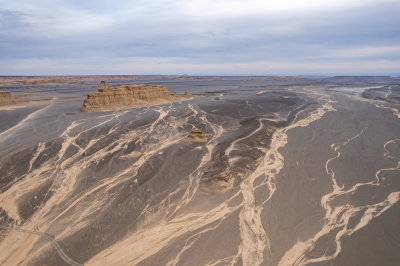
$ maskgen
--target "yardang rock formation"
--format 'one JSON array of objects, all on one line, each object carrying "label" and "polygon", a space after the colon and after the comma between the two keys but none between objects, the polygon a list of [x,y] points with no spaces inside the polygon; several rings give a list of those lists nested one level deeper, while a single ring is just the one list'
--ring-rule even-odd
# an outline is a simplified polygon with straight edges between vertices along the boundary
[{"label": "yardang rock formation", "polygon": [[207,138],[205,134],[197,128],[195,127],[193,127],[193,128],[188,136],[188,138],[190,141],[197,142],[202,142],[207,141]]},{"label": "yardang rock formation", "polygon": [[9,92],[7,92],[0,90],[0,106],[16,104],[22,102],[22,101],[21,97],[17,96],[14,95]]},{"label": "yardang rock formation", "polygon": [[153,86],[142,84],[115,86],[111,86],[103,80],[98,87],[98,92],[89,94],[85,100],[81,109],[84,112],[94,112],[111,110],[140,107],[165,103],[183,100],[184,99],[192,98],[191,93],[186,93],[183,97],[175,93],[170,93],[166,87],[160,86]]}]

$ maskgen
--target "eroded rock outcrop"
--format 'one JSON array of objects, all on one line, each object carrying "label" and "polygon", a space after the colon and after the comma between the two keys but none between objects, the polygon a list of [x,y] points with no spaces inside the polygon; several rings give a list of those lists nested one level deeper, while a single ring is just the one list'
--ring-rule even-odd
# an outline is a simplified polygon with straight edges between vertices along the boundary
[{"label": "eroded rock outcrop", "polygon": [[111,87],[109,83],[105,81],[101,81],[99,87],[97,88],[102,89],[106,89],[110,87]]},{"label": "eroded rock outcrop", "polygon": [[195,127],[193,127],[193,128],[189,135],[188,134],[188,138],[190,141],[199,142],[203,142],[207,140],[207,138],[205,134],[197,128]]},{"label": "eroded rock outcrop", "polygon": [[7,92],[0,90],[0,106],[16,104],[22,102],[22,101],[21,97],[17,96],[14,95],[9,92]]},{"label": "eroded rock outcrop", "polygon": [[93,112],[119,109],[126,108],[142,107],[145,106],[177,101],[194,97],[191,95],[180,96],[175,93],[170,93],[166,87],[160,86],[153,86],[142,84],[115,86],[111,86],[103,80],[98,87],[98,92],[89,94],[83,104],[81,111],[86,112]]}]

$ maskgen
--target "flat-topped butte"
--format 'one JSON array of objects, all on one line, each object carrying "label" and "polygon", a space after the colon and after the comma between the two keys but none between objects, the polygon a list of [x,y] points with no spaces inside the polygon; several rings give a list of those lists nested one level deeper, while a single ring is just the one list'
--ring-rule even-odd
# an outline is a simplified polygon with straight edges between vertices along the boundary
[{"label": "flat-topped butte", "polygon": [[162,86],[153,86],[144,84],[140,84],[116,86],[111,86],[103,80],[98,87],[98,92],[89,94],[85,100],[81,109],[82,112],[94,112],[140,107],[165,103],[184,100],[193,97],[191,93],[187,91],[183,96],[177,95],[179,94],[169,92],[167,88]]}]

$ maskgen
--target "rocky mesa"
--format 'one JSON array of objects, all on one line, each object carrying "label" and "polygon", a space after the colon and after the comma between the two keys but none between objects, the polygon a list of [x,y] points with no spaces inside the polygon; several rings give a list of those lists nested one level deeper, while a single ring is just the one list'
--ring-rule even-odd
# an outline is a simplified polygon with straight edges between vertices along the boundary
[{"label": "rocky mesa", "polygon": [[0,106],[10,105],[15,104],[22,102],[22,98],[14,95],[9,92],[4,91],[0,90]]},{"label": "rocky mesa", "polygon": [[94,112],[114,110],[125,108],[131,108],[147,106],[183,100],[186,99],[193,98],[193,96],[190,92],[186,92],[184,96],[169,92],[167,88],[162,86],[154,86],[143,84],[126,85],[116,86],[111,86],[105,81],[102,80],[98,88],[98,92],[89,94],[85,100],[81,109],[82,112]]}]

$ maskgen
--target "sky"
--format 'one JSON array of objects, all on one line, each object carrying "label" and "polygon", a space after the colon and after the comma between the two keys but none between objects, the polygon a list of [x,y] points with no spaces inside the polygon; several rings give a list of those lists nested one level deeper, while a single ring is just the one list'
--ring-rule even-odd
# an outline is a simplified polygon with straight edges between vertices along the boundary
[{"label": "sky", "polygon": [[400,75],[400,0],[210,0],[8,0],[0,0],[0,75],[79,75],[102,74],[243,75]]}]

